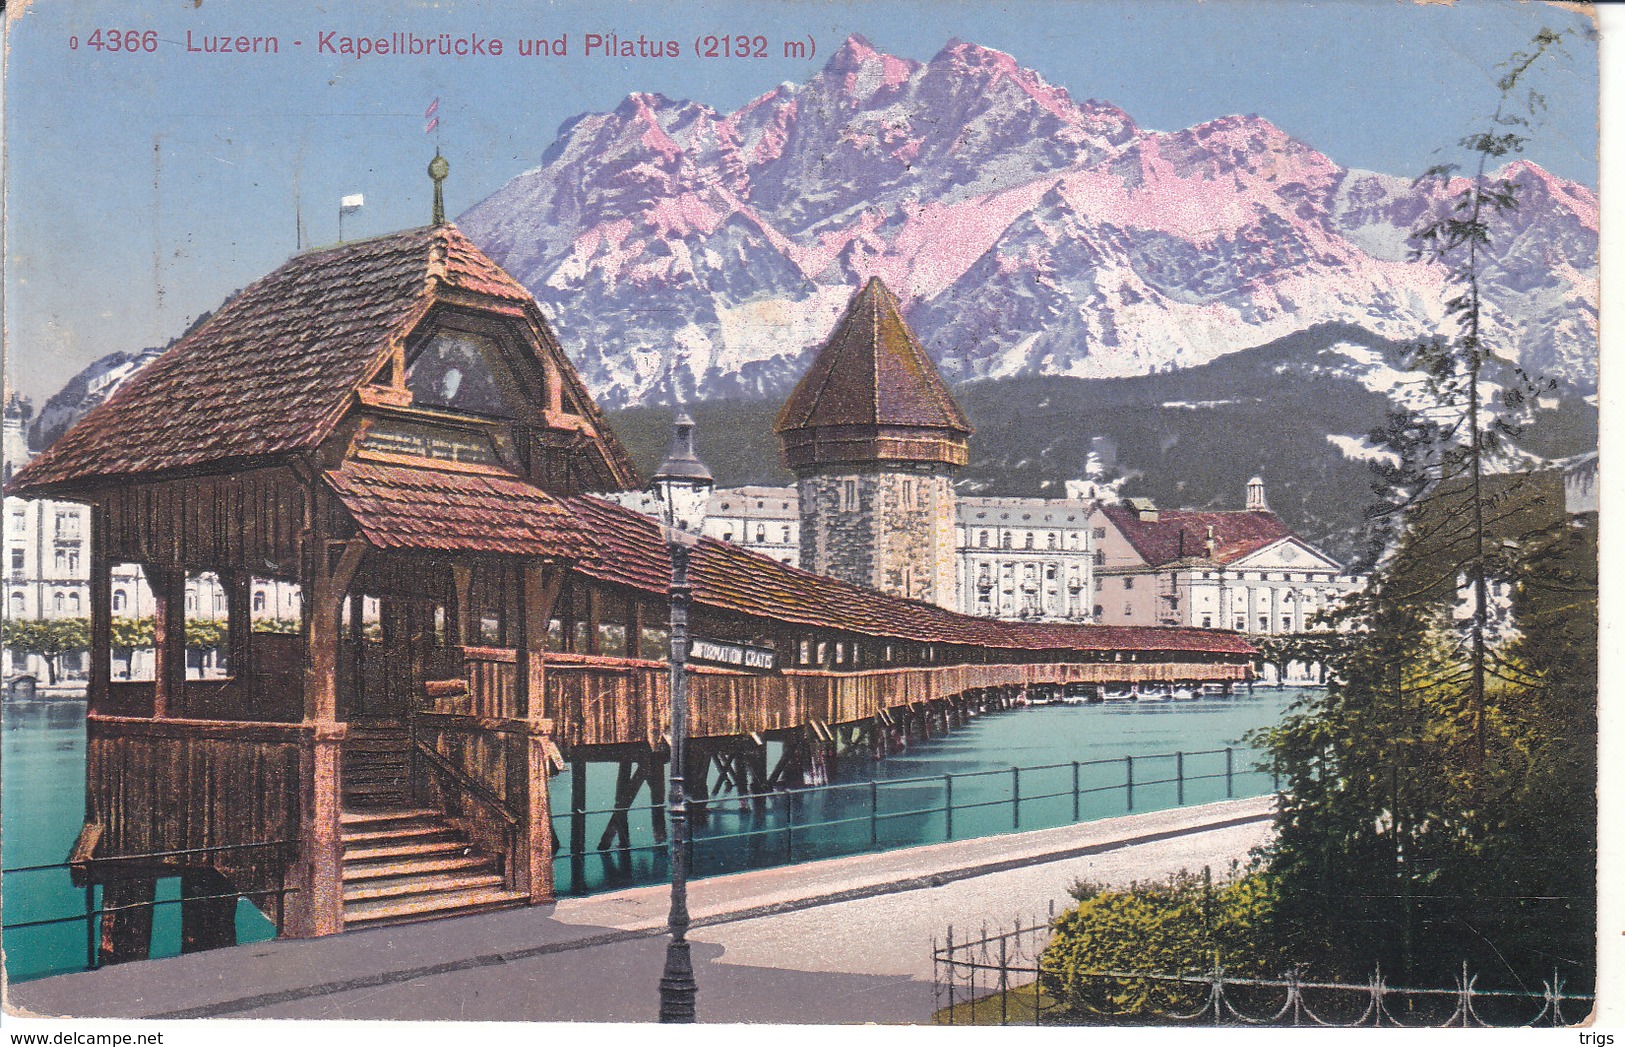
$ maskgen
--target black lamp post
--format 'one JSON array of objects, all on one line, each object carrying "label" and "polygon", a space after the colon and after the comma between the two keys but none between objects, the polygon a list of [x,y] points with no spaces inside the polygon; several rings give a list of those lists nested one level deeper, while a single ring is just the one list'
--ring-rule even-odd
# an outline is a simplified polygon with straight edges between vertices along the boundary
[{"label": "black lamp post", "polygon": [[688,614],[691,597],[688,569],[691,550],[700,537],[713,483],[712,476],[693,451],[694,422],[685,412],[677,413],[674,438],[666,458],[652,480],[651,488],[658,498],[671,567],[669,689],[671,709],[669,792],[671,900],[668,924],[670,935],[660,987],[659,1020],[663,1023],[694,1023],[696,986],[686,933],[690,922],[687,907],[689,828],[685,783],[688,706],[687,684]]}]

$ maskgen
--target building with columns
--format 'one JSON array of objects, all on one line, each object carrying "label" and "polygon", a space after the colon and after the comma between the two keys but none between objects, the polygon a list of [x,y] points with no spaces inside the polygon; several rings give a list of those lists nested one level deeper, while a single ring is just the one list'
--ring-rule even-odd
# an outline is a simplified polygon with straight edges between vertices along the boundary
[{"label": "building with columns", "polygon": [[1304,632],[1312,629],[1316,617],[1360,584],[1336,561],[1299,538],[1268,508],[1261,478],[1249,481],[1244,511],[1159,510],[1150,500],[1130,498],[1122,506],[1100,506],[1090,516],[1097,544],[1094,554],[1094,616],[1098,623],[1128,625],[1173,625],[1226,629],[1261,635]]},{"label": "building with columns", "polygon": [[887,593],[952,608],[960,606],[956,562],[954,477],[967,460],[971,426],[925,351],[902,318],[897,298],[875,276],[854,296],[846,312],[783,407],[775,424],[785,464],[796,474],[800,516],[800,567]]}]

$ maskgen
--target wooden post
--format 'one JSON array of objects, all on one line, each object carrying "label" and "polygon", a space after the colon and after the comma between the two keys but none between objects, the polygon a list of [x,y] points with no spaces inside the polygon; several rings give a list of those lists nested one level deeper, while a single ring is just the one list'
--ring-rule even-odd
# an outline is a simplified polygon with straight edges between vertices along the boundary
[{"label": "wooden post", "polygon": [[292,870],[292,885],[297,891],[289,896],[286,920],[288,934],[293,937],[309,937],[337,933],[343,929],[343,915],[341,875],[342,853],[339,767],[346,727],[343,723],[316,723],[300,748],[300,777],[306,788],[302,794],[299,825],[300,854]]},{"label": "wooden post", "polygon": [[583,893],[585,889],[586,809],[587,772],[586,761],[576,754],[572,759],[570,836],[571,874],[571,888],[574,893]]},{"label": "wooden post", "polygon": [[184,627],[185,571],[168,566],[148,564],[143,569],[155,599],[154,620],[154,693],[152,714],[157,720],[168,716],[172,707],[184,711],[185,661],[185,644]]},{"label": "wooden post", "polygon": [[472,586],[473,572],[471,567],[461,564],[451,566],[455,607],[449,618],[453,624],[453,645],[476,645],[479,639],[479,624],[472,606]]},{"label": "wooden post", "polygon": [[599,629],[601,610],[601,600],[599,591],[594,587],[585,587],[587,623],[587,649],[585,653],[596,655],[600,653]]},{"label": "wooden post", "polygon": [[643,600],[634,592],[627,597],[627,657],[637,659],[646,657],[642,645],[642,634],[644,622],[643,609]]},{"label": "wooden post", "polygon": [[215,869],[186,870],[181,877],[181,953],[188,953],[236,945],[235,914],[238,900],[231,882]]},{"label": "wooden post", "polygon": [[154,878],[114,880],[104,886],[102,894],[104,913],[101,926],[100,961],[102,965],[147,959],[149,955],[154,911],[150,904],[155,898],[156,882]]},{"label": "wooden post", "polygon": [[521,829],[522,854],[516,857],[516,890],[528,890],[532,904],[553,901],[556,891],[553,864],[555,845],[552,829],[548,777],[551,770],[548,736],[551,732],[551,721],[533,722],[532,733],[526,739],[527,764],[526,773],[530,786],[527,809],[528,821]]},{"label": "wooden post", "polygon": [[546,717],[545,698],[545,652],[547,640],[547,624],[563,580],[564,572],[538,564],[526,564],[521,569],[520,586],[521,594],[515,641],[516,653],[516,686],[518,691],[519,717],[533,721]]},{"label": "wooden post", "polygon": [[253,672],[252,662],[251,573],[242,569],[220,572],[221,584],[227,589],[228,665],[229,676],[236,680],[239,706],[242,712],[258,718],[252,686]]},{"label": "wooden post", "polygon": [[105,505],[96,505],[91,512],[89,607],[90,618],[88,700],[87,705],[89,713],[98,713],[104,709],[111,682],[111,587],[108,526],[108,513]]}]

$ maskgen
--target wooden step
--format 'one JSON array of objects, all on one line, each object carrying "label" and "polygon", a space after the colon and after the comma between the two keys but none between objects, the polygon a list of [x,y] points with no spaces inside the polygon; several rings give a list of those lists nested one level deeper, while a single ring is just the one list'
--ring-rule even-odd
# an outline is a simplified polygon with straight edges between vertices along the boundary
[{"label": "wooden step", "polygon": [[357,882],[402,876],[495,868],[492,859],[475,854],[442,857],[406,858],[388,862],[380,862],[358,865],[346,864],[342,871],[342,878],[345,883]]},{"label": "wooden step", "polygon": [[461,836],[460,832],[448,824],[427,821],[421,824],[398,826],[375,830],[343,831],[342,841],[347,851],[350,847],[385,841],[399,841],[424,840],[431,837],[452,836]]},{"label": "wooden step", "polygon": [[394,858],[438,856],[472,852],[472,845],[462,838],[442,841],[410,842],[396,844],[392,843],[345,850],[344,863],[359,863]]},{"label": "wooden step", "polygon": [[341,813],[341,826],[370,826],[395,822],[416,822],[428,819],[438,819],[442,817],[441,812],[425,808],[404,808],[399,809],[364,811],[345,811]]},{"label": "wooden step", "polygon": [[502,888],[504,877],[496,872],[469,872],[459,875],[443,873],[414,875],[364,881],[358,884],[347,884],[343,893],[344,904],[373,899],[475,889]]},{"label": "wooden step", "polygon": [[527,902],[528,896],[520,892],[489,888],[477,888],[396,899],[377,899],[358,902],[345,907],[344,920],[347,927],[379,925],[385,923],[471,913],[515,906]]}]

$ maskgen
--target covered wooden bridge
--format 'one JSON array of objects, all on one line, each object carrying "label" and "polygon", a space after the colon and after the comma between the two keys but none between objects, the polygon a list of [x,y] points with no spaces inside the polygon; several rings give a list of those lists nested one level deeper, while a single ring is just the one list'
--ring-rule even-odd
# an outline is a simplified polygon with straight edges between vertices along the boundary
[{"label": "covered wooden bridge", "polygon": [[[634,488],[636,473],[527,292],[447,223],[300,255],[243,291],[17,475],[10,492],[81,500],[93,506],[86,824],[74,856],[84,877],[104,883],[109,907],[150,899],[158,876],[182,876],[188,949],[229,942],[237,894],[249,897],[296,935],[332,934],[349,926],[549,900],[553,894],[549,775],[599,759],[622,764],[619,807],[643,781],[658,789],[669,715],[666,677],[668,554],[654,521],[586,492]],[[724,543],[702,541],[693,556],[695,667],[691,693],[691,782],[702,786],[709,767],[752,789],[796,784],[822,745],[881,752],[899,733],[948,725],[971,704],[1006,702],[1033,684],[1246,680],[1252,648],[1236,635],[1210,631],[1017,624],[974,618],[797,570]],[[158,599],[151,679],[113,678],[111,568],[138,564]],[[229,592],[225,674],[205,678],[185,661],[186,580],[209,571]],[[138,904],[105,918],[102,952],[107,961],[144,956],[152,912]],[[298,591],[298,632],[280,632],[252,606],[252,592],[270,583]],[[778,767],[766,767],[766,742],[784,743]]]}]

